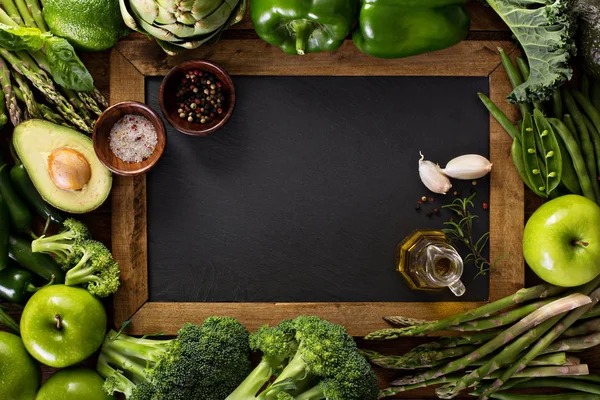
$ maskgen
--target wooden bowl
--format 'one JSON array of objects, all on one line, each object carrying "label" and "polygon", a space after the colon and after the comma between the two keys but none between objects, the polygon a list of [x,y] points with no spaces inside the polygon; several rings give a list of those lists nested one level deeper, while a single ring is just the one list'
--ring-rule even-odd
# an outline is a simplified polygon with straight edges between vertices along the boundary
[{"label": "wooden bowl", "polygon": [[[139,102],[129,101],[114,104],[105,110],[100,116],[95,124],[92,139],[95,152],[100,161],[110,170],[117,175],[130,176],[134,176],[148,172],[156,163],[163,154],[166,143],[166,130],[163,122],[160,116],[148,106]],[[154,127],[157,133],[157,137],[158,141],[152,154],[142,162],[126,162],[116,157],[110,147],[110,133],[114,125],[123,117],[130,114],[142,116],[148,119]]]},{"label": "wooden bowl", "polygon": [[[232,114],[235,106],[235,90],[233,82],[228,73],[220,66],[210,61],[204,60],[188,60],[171,69],[162,81],[159,92],[159,103],[163,114],[168,121],[174,128],[183,133],[196,136],[206,136],[214,132],[223,126],[228,121]],[[189,70],[197,70],[214,74],[219,81],[223,83],[222,92],[225,98],[225,102],[222,115],[217,116],[210,122],[205,124],[195,123],[191,123],[184,119],[180,118],[178,111],[180,105],[175,97],[181,81]]]}]

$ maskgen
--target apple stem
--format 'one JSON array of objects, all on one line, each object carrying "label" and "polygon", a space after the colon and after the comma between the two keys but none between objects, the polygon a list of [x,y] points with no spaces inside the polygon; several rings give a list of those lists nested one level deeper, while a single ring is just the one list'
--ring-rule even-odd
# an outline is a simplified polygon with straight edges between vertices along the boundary
[{"label": "apple stem", "polygon": [[572,245],[577,246],[582,246],[586,247],[590,244],[589,243],[581,240],[574,240],[573,242],[572,240]]},{"label": "apple stem", "polygon": [[59,331],[62,327],[61,318],[62,317],[58,314],[55,315],[56,325],[57,329],[59,329]]}]

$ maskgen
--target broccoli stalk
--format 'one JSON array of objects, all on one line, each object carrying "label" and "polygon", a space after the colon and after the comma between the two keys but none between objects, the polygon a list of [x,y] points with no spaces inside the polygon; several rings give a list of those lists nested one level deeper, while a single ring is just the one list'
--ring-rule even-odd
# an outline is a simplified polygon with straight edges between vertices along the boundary
[{"label": "broccoli stalk", "polygon": [[[264,327],[251,336],[251,349],[263,351],[262,361],[246,378],[225,400],[289,400],[296,399],[309,400],[332,399],[357,400],[373,400],[377,398],[378,388],[376,377],[369,364],[359,352],[353,339],[344,328],[315,317],[300,316],[294,320],[287,320],[272,328]],[[277,377],[272,383],[268,384],[272,377]]]},{"label": "broccoli stalk", "polygon": [[118,265],[114,260],[110,252],[102,243],[96,241],[88,240],[77,244],[73,247],[78,254],[79,258],[77,262],[72,268],[68,270],[65,276],[65,284],[71,286],[78,285],[82,285],[93,295],[99,297],[106,297],[116,292],[119,286],[119,282],[120,271]]},{"label": "broccoli stalk", "polygon": [[63,229],[60,233],[50,236],[43,236],[37,239],[32,242],[32,251],[49,254],[53,255],[59,264],[64,268],[68,267],[73,261],[73,259],[76,255],[76,245],[85,240],[91,239],[90,232],[85,224],[72,218],[67,218],[63,224]]},{"label": "broccoli stalk", "polygon": [[250,370],[248,332],[237,320],[227,317],[210,317],[201,326],[185,324],[174,339],[161,340],[132,337],[112,331],[107,334],[97,364],[97,372],[106,379],[103,388],[108,394],[123,393],[128,400],[147,400],[153,398],[175,400],[185,400],[199,398],[206,400],[222,400],[243,380]]}]

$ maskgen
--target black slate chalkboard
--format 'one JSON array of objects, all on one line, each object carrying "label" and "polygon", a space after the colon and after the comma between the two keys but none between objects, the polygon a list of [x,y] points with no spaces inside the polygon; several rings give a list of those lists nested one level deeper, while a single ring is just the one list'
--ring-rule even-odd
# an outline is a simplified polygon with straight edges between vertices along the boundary
[{"label": "black slate chalkboard", "polygon": [[[455,156],[472,152],[489,157],[489,116],[475,94],[489,92],[488,78],[424,77],[244,77],[234,77],[237,95],[236,111],[226,126],[208,138],[189,137],[168,126],[168,143],[163,157],[147,177],[149,281],[150,301],[318,302],[441,301],[483,301],[488,299],[489,277],[477,276],[473,265],[465,265],[464,281],[468,292],[459,299],[446,290],[437,293],[410,291],[394,268],[397,244],[416,228],[439,228],[452,215],[445,209],[439,215],[427,216],[425,212],[453,200],[453,195],[437,196],[434,204],[414,210],[419,197],[430,194],[419,181],[418,170],[419,151],[442,165]],[[453,181],[463,195],[476,188],[477,233],[489,230],[489,216],[479,205],[489,200],[489,177],[473,183]],[[159,110],[157,96],[161,78],[146,78],[147,104]]]}]

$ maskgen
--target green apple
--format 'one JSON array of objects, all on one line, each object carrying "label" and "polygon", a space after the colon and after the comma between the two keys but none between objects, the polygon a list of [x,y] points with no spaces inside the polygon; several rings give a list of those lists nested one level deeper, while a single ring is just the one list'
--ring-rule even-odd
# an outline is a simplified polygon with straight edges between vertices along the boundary
[{"label": "green apple", "polygon": [[0,331],[0,400],[33,400],[35,396],[40,383],[40,371],[39,366],[35,360],[28,354],[21,339],[16,335],[9,333]]},{"label": "green apple", "polygon": [[104,380],[100,375],[93,370],[86,368],[67,368],[57,372],[48,379],[41,387],[35,400],[111,400],[115,398],[103,392],[102,387]]},{"label": "green apple", "polygon": [[106,332],[107,316],[102,303],[83,288],[60,285],[52,285],[43,288],[34,294],[27,303],[23,311],[20,324],[21,334],[26,349],[35,359],[49,366],[59,368],[67,367],[87,359],[101,346]]},{"label": "green apple", "polygon": [[525,260],[531,268],[540,278],[554,285],[569,287],[581,285],[590,281],[600,274],[600,207],[594,202],[582,196],[576,195],[566,195],[547,202],[536,210],[526,224],[523,239],[523,249]]}]

